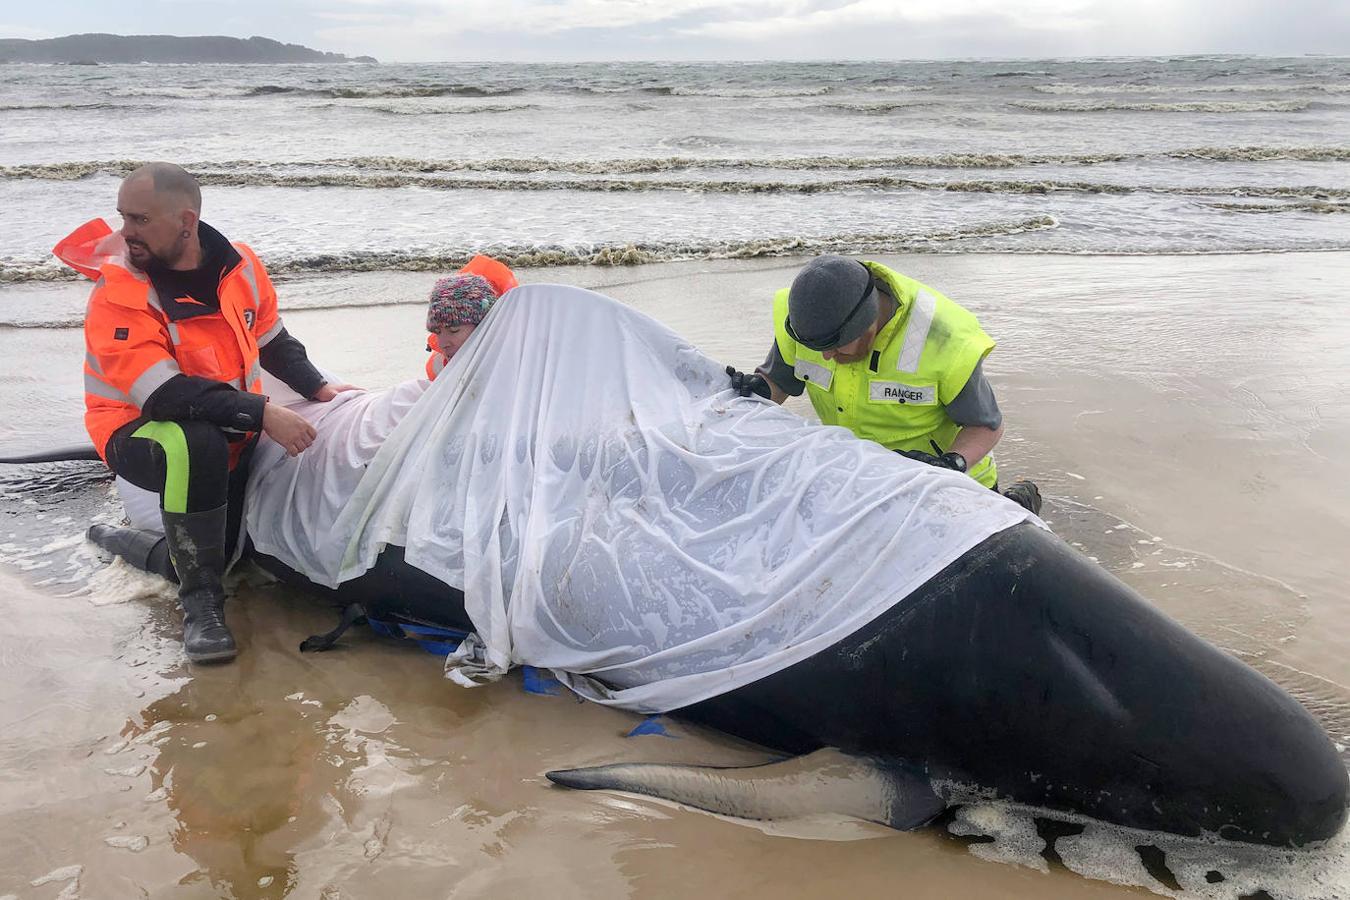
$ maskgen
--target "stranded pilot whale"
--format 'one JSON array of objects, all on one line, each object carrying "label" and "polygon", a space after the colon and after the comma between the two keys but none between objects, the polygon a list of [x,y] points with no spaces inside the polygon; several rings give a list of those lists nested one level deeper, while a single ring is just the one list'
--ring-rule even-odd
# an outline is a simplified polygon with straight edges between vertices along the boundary
[{"label": "stranded pilot whale", "polygon": [[[1345,765],[1324,730],[1296,700],[1253,668],[1189,632],[1055,535],[1025,522],[986,538],[881,616],[836,644],[777,673],[669,713],[794,756],[833,749],[808,772],[796,761],[737,770],[658,765],[619,765],[548,772],[550,781],[572,788],[618,790],[654,796],[729,815],[766,819],[803,810],[791,795],[809,781],[814,811],[839,812],[903,829],[921,826],[964,797],[980,796],[1079,814],[1133,828],[1281,846],[1303,846],[1332,837],[1345,823],[1350,792]],[[461,592],[404,562],[402,548],[390,545],[368,572],[335,588],[315,587],[343,605],[360,604],[369,614],[471,631]],[[94,542],[124,553],[134,530],[94,527]],[[311,584],[276,558],[254,554],[260,565],[287,581]],[[164,555],[149,553],[155,538],[146,535],[129,561],[163,567]]]},{"label": "stranded pilot whale", "polygon": [[[404,386],[325,404],[320,437],[301,461],[261,443],[249,521],[265,566],[291,579],[282,561],[321,580],[346,607],[477,632],[499,670],[514,662],[549,666],[590,697],[675,714],[795,756],[831,747],[886,788],[864,815],[909,828],[970,793],[1147,829],[1284,846],[1329,839],[1347,817],[1347,772],[1328,736],[1294,699],[1246,665],[1190,633],[1006,500],[961,476],[902,459],[839,428],[810,426],[771,403],[731,396],[722,367],[658,324],[608,298],[565,286],[529,285],[499,303],[453,366],[428,387]],[[793,778],[770,773],[771,790],[754,790],[767,773],[627,768],[553,775],[571,785],[682,794],[715,809],[720,797],[743,816]],[[143,565],[165,567],[152,542],[125,549]],[[688,675],[698,689],[666,689]],[[115,531],[93,535],[111,545]]]},{"label": "stranded pilot whale", "polygon": [[[974,794],[1087,816],[1135,828],[1283,846],[1299,846],[1330,838],[1347,819],[1347,771],[1333,744],[1313,717],[1286,692],[1242,662],[1183,629],[1110,574],[1045,530],[1024,523],[994,534],[869,625],[821,653],[749,685],[678,711],[674,714],[792,754],[833,747],[866,760],[884,760],[879,771],[890,795],[907,799],[910,809],[886,808],[889,819],[861,816],[901,827],[939,811],[915,785],[916,773],[947,801]],[[729,773],[649,765],[554,771],[547,777],[565,786],[651,794],[722,812],[698,794],[699,781],[726,780]]]}]

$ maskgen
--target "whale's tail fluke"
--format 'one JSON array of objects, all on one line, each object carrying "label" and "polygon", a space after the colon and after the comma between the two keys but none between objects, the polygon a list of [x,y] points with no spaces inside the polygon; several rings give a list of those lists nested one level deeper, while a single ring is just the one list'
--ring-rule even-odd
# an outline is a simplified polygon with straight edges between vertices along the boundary
[{"label": "whale's tail fluke", "polygon": [[620,764],[546,772],[546,777],[555,784],[580,790],[614,790],[657,797],[723,815],[756,820],[785,819],[824,813],[848,816],[905,830],[921,827],[942,812],[946,806],[921,770],[906,764],[826,750],[758,766],[731,768],[658,764]]}]

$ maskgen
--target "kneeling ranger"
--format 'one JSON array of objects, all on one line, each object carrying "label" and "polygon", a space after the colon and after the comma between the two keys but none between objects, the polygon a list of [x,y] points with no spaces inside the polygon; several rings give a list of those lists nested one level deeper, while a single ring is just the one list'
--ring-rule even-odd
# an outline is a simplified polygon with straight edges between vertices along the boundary
[{"label": "kneeling ranger", "polygon": [[[881,264],[831,255],[815,258],[800,271],[790,288],[778,291],[774,300],[775,339],[765,363],[750,375],[727,368],[733,387],[744,397],[753,392],[778,403],[806,391],[822,423],[841,426],[908,457],[965,473],[987,487],[998,490],[998,473],[992,450],[1003,434],[1003,420],[993,391],[982,371],[982,360],[996,346],[969,311],[936,291]],[[1033,482],[1020,481],[1003,493],[1038,514],[1042,500]]]}]

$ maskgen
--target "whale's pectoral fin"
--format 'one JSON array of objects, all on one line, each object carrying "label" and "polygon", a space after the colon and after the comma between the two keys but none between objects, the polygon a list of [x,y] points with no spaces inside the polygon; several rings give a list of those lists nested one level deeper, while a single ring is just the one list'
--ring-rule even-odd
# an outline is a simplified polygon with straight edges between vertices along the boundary
[{"label": "whale's pectoral fin", "polygon": [[556,785],[583,790],[614,790],[657,797],[723,815],[758,820],[786,819],[824,813],[848,816],[904,830],[920,827],[935,818],[946,806],[920,768],[895,761],[847,754],[830,749],[757,766],[728,768],[659,764],[621,764],[546,772],[546,777]]}]

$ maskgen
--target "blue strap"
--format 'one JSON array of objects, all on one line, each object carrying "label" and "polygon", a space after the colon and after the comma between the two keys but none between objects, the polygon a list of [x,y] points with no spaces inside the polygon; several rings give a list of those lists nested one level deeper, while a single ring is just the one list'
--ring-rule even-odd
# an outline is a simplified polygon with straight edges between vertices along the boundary
[{"label": "blue strap", "polygon": [[659,721],[660,715],[652,715],[645,718],[625,736],[630,737],[645,735],[658,735],[674,739],[677,737],[669,733],[663,724]]},{"label": "blue strap", "polygon": [[551,696],[559,695],[562,691],[562,684],[546,670],[527,665],[522,667],[523,683],[524,688],[527,692],[540,695]]},{"label": "blue strap", "polygon": [[468,633],[460,630],[393,620],[380,620],[367,615],[367,621],[372,630],[383,636],[414,641],[425,651],[442,656],[448,655],[457,649]]}]

